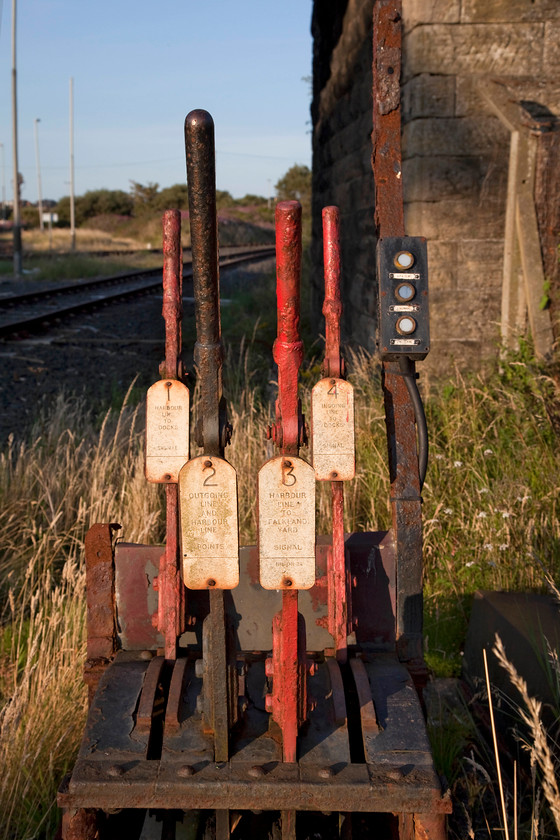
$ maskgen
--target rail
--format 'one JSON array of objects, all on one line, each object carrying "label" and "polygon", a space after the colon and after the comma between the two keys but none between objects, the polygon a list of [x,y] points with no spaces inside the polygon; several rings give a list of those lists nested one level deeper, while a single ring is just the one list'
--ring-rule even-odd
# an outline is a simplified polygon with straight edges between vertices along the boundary
[{"label": "rail", "polygon": [[[50,323],[131,298],[157,292],[161,289],[161,268],[155,269],[142,269],[87,281],[56,286],[0,299],[0,338],[9,339],[43,330]],[[220,258],[220,268],[227,268],[275,255],[273,246],[260,246]],[[187,279],[192,277],[192,268],[188,265],[184,270],[183,277]]]}]

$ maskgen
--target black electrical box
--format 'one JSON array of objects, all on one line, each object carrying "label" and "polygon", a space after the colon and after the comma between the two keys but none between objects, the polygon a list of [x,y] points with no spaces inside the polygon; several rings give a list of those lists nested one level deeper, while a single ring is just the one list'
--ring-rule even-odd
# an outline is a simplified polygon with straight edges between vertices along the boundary
[{"label": "black electrical box", "polygon": [[428,296],[427,243],[424,237],[388,237],[377,241],[377,268],[379,288],[378,348],[382,361],[393,361],[405,356],[415,361],[424,359],[429,351],[429,319]]}]

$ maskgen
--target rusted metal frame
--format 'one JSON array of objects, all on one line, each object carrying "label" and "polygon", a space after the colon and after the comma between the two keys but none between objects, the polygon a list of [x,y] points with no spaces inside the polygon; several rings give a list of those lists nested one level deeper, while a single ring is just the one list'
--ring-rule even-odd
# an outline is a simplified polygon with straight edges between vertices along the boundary
[{"label": "rusted metal frame", "polygon": [[85,538],[86,585],[87,601],[87,657],[84,669],[84,680],[87,685],[90,705],[100,678],[116,651],[115,605],[115,581],[113,547],[113,532],[120,529],[120,524],[94,524],[88,531]]},{"label": "rusted metal frame", "polygon": [[[299,336],[301,251],[301,205],[296,200],[278,203],[276,211],[277,311],[278,319],[277,338],[274,344],[273,355],[278,367],[278,398],[276,404],[275,442],[283,455],[297,456],[303,437],[304,424],[298,393],[298,373],[303,357],[303,344]],[[307,712],[305,648],[305,630],[302,637],[302,618],[298,612],[298,590],[282,590],[282,611],[273,618],[273,654],[274,684],[272,702],[272,712],[282,731],[283,758],[284,762],[295,762],[297,758],[297,734]],[[286,826],[291,825],[291,818],[286,820]]]},{"label": "rusted metal frame", "polygon": [[[116,652],[115,599],[115,580],[113,546],[113,532],[121,528],[119,524],[94,524],[87,532],[85,540],[87,619],[87,657],[84,667],[84,681],[88,688],[88,700],[90,707],[100,679]],[[62,840],[94,840],[98,835],[98,809],[63,809],[61,832]]]},{"label": "rusted metal frame", "polygon": [[[205,110],[193,110],[187,116],[185,122],[185,137],[193,274],[197,339],[194,350],[194,357],[200,384],[199,444],[207,455],[223,457],[229,429],[226,418],[222,389],[223,349],[221,339],[217,221],[215,191],[215,165],[214,124],[211,116]],[[214,738],[215,760],[219,762],[227,761],[229,756],[230,698],[228,635],[223,590],[209,590],[210,613],[206,620],[209,638],[205,685],[210,691],[210,717]],[[220,814],[216,811],[216,818],[221,832],[229,823],[229,814]]]},{"label": "rusted metal frame", "polygon": [[95,840],[99,837],[98,828],[98,817],[99,811],[96,809],[65,809],[62,816],[61,835],[64,840]]},{"label": "rusted metal frame", "polygon": [[[322,209],[325,297],[322,311],[325,318],[325,356],[323,364],[323,373],[325,377],[340,378],[344,376],[344,366],[340,351],[341,320],[342,308],[340,282],[340,216],[338,207],[330,206]],[[332,546],[328,556],[329,563],[328,572],[329,630],[333,636],[335,654],[338,660],[343,663],[347,661],[348,609],[348,592],[344,542],[344,482],[334,480],[331,484],[332,492]]]},{"label": "rusted metal frame", "polygon": [[[422,527],[420,491],[414,414],[407,388],[397,362],[383,362],[383,382],[389,458],[393,534],[395,545],[397,584],[396,629],[398,655],[403,661],[422,660]],[[375,216],[378,238],[404,235],[403,187],[402,182],[400,93],[402,28],[400,0],[378,0],[373,7],[373,145],[372,162],[375,185]],[[414,376],[415,364],[410,362],[411,372]]]}]

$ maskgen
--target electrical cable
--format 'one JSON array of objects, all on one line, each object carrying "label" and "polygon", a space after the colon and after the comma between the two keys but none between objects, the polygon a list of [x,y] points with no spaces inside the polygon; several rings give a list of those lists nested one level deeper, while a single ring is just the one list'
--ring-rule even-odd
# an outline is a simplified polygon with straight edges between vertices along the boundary
[{"label": "electrical cable", "polygon": [[429,449],[427,423],[423,403],[416,382],[416,374],[413,372],[412,361],[407,357],[399,359],[399,365],[409,393],[413,407],[417,431],[418,439],[417,443],[418,449],[418,463],[420,488],[420,492],[423,488],[428,462],[428,451]]}]

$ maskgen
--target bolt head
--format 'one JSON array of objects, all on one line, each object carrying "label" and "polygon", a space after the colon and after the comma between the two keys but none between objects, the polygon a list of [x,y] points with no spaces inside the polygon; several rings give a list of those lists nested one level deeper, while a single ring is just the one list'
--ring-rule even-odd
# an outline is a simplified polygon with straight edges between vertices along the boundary
[{"label": "bolt head", "polygon": [[149,650],[144,650],[140,652],[139,656],[141,660],[150,661],[153,657],[153,651]]},{"label": "bolt head", "polygon": [[205,670],[205,664],[204,659],[197,659],[195,662],[195,676],[199,678],[203,677]]},{"label": "bolt head", "polygon": [[265,673],[267,677],[272,677],[274,674],[274,668],[273,659],[271,658],[267,658],[265,662]]},{"label": "bolt head", "polygon": [[177,776],[184,778],[193,776],[195,773],[195,768],[191,765],[183,765],[177,769]]},{"label": "bolt head", "polygon": [[272,712],[273,704],[273,700],[272,695],[268,694],[265,697],[265,708],[267,712]]},{"label": "bolt head", "polygon": [[248,774],[253,778],[260,778],[265,775],[265,769],[260,765],[255,765],[249,769]]}]

